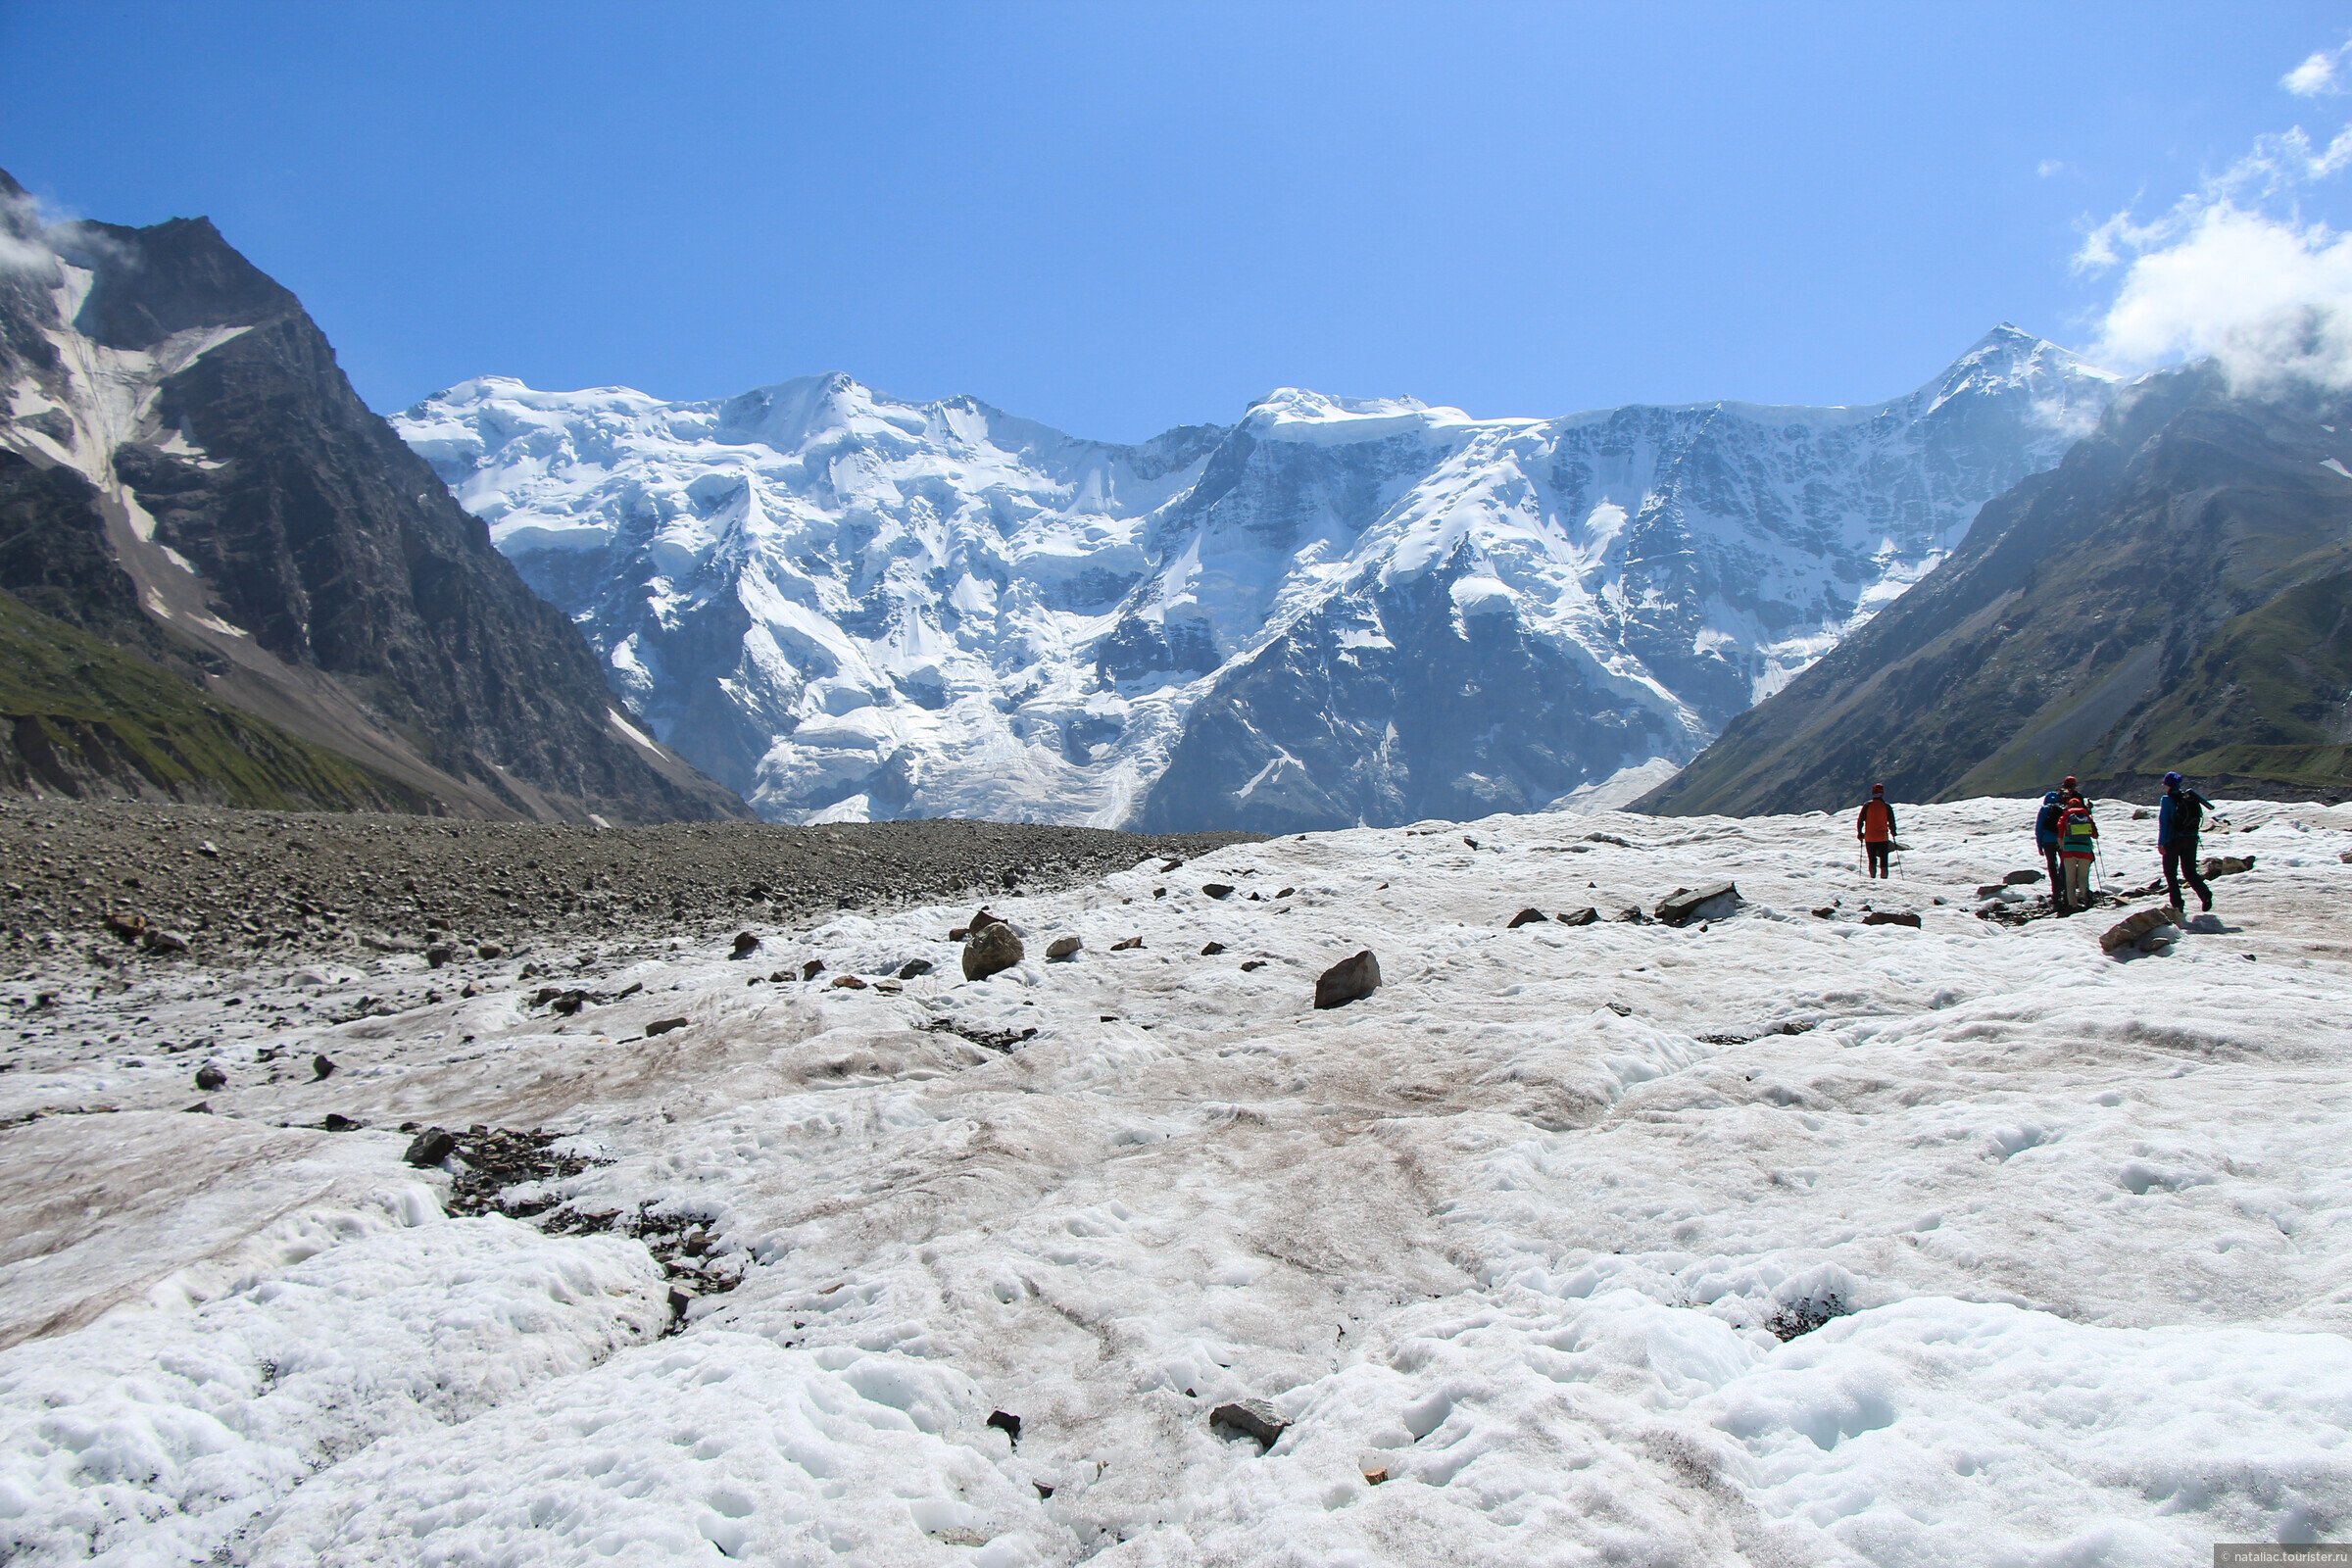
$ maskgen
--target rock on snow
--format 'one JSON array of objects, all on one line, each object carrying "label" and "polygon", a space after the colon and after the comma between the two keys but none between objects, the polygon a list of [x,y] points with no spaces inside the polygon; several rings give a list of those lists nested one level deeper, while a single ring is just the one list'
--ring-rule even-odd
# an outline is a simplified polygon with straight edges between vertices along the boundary
[{"label": "rock on snow", "polygon": [[[567,1016],[529,1005],[528,953],[435,969],[405,953],[309,977],[154,966],[122,991],[73,968],[3,987],[22,1027],[1,1090],[0,1557],[158,1563],[979,1562],[988,1564],[2192,1562],[2216,1540],[2323,1539],[2352,1529],[2351,955],[2330,926],[2352,889],[2352,808],[2240,806],[2261,867],[2163,956],[2109,957],[2082,921],[2000,926],[1944,903],[2032,859],[2030,802],[1916,808],[1907,875],[1866,886],[1834,818],[1696,819],[1490,817],[1476,839],[1370,829],[1215,850],[1201,873],[1278,897],[1211,899],[1149,861],[1086,887],[1003,901],[1015,925],[1081,937],[1089,962],[1022,956],[983,984],[962,981],[944,905],[756,932],[784,966],[748,982],[725,940],[648,944],[579,982],[611,1000]],[[514,1193],[518,1217],[447,1218],[450,1173],[408,1165],[402,1125],[547,1128],[585,1168]],[[1622,907],[1735,877],[1744,906],[1709,924],[1498,922],[1524,901]],[[1360,948],[1385,956],[1382,988],[1338,1011],[1308,1005],[1313,977]],[[632,1232],[560,1235],[581,1214],[695,1236],[669,1277]],[[1920,908],[1916,931],[1802,914],[1885,892]],[[227,1070],[210,1115],[185,1115],[186,1049]],[[905,979],[853,991],[791,978],[820,956],[834,973]],[[1227,1442],[1215,1412],[1246,1407],[1275,1442]]]}]

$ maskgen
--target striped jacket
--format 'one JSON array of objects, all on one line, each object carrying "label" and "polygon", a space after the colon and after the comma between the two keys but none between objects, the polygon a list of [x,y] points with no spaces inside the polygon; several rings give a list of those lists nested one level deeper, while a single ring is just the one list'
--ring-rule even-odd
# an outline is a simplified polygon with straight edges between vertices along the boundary
[{"label": "striped jacket", "polygon": [[2095,822],[2087,806],[2076,805],[2068,808],[2059,823],[2060,855],[2067,858],[2093,858],[2096,853],[2095,842],[2098,834]]}]

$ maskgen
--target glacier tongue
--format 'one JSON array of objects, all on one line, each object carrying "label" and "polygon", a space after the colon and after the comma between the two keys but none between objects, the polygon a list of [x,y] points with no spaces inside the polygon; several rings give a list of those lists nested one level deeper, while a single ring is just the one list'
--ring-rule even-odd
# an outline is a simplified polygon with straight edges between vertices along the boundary
[{"label": "glacier tongue", "polygon": [[2003,326],[1910,397],[1860,408],[1634,407],[1552,419],[1484,419],[1408,400],[1343,399],[1286,387],[1226,427],[1187,426],[1133,446],[1082,440],[966,399],[896,402],[838,374],[784,382],[718,402],[667,403],[622,388],[551,394],[497,376],[462,383],[394,419],[539,591],[572,614],[655,733],[780,821],[944,814],[1160,827],[1242,824],[1271,831],[1544,808],[1642,763],[1684,761],[1725,722],[1832,647],[1953,547],[1984,501],[2056,459],[2112,395],[2115,378],[2030,335]]}]

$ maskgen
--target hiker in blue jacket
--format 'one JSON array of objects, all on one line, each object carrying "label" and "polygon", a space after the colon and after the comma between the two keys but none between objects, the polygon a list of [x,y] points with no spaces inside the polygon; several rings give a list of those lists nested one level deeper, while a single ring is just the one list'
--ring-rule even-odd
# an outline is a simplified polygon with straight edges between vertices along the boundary
[{"label": "hiker in blue jacket", "polygon": [[2064,903],[2064,890],[2059,852],[2059,825],[2066,807],[2065,797],[2059,789],[2046,792],[2037,815],[2034,829],[2036,844],[2044,855],[2046,870],[2050,880],[2050,894],[2053,907]]},{"label": "hiker in blue jacket", "polygon": [[2196,791],[2184,788],[2182,774],[2172,770],[2164,776],[2165,791],[2158,808],[2158,844],[2170,904],[2177,910],[2184,906],[2180,883],[2184,879],[2199,896],[2204,912],[2213,908],[2212,891],[2199,872],[2198,840],[2204,816],[2216,808]]}]

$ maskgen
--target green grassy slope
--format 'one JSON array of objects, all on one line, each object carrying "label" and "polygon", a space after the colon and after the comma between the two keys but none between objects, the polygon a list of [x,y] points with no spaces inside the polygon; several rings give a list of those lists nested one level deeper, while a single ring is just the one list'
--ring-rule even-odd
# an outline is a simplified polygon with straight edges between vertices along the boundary
[{"label": "green grassy slope", "polygon": [[351,760],[208,697],[192,683],[0,594],[0,791],[103,798],[154,798],[267,808],[431,810],[430,800]]}]

